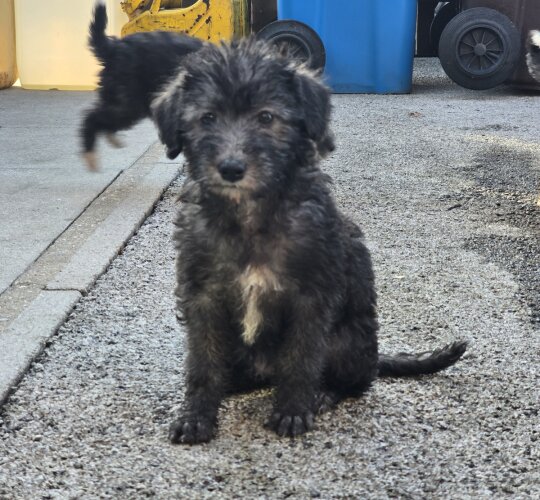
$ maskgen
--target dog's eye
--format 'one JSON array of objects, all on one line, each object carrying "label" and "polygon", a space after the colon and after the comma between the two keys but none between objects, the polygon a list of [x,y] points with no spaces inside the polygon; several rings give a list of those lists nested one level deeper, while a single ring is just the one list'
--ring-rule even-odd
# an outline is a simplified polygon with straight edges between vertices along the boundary
[{"label": "dog's eye", "polygon": [[208,112],[209,113],[205,113],[201,118],[201,122],[205,125],[209,125],[213,124],[216,120],[216,116],[214,113]]},{"label": "dog's eye", "polygon": [[261,124],[266,124],[264,125],[270,124],[273,120],[273,115],[269,112],[267,111],[263,111],[258,115],[258,119]]}]

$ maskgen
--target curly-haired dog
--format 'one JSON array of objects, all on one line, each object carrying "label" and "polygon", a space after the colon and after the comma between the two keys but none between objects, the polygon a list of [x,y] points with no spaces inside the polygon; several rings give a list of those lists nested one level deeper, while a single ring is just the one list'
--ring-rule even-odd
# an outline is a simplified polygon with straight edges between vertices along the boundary
[{"label": "curly-haired dog", "polygon": [[270,383],[276,385],[275,406],[266,425],[281,435],[297,436],[312,428],[315,415],[347,396],[359,396],[368,389],[377,376],[401,376],[434,373],[455,363],[465,350],[465,343],[456,343],[429,354],[387,356],[378,355],[376,301],[372,265],[359,228],[338,212],[329,187],[329,177],[318,168],[318,160],[334,148],[329,129],[330,106],[328,90],[314,73],[272,53],[268,47],[248,39],[225,46],[206,46],[186,60],[174,82],[153,102],[153,115],[163,141],[170,147],[182,147],[188,162],[188,193],[178,215],[175,241],[180,254],[177,260],[177,305],[186,324],[188,344],[186,401],[182,412],[171,428],[172,442],[193,443],[209,441],[215,432],[219,404],[228,392],[246,390]]},{"label": "curly-haired dog", "polygon": [[531,75],[536,81],[540,82],[540,31],[534,30],[530,32],[527,41],[527,56],[526,56],[528,68]]},{"label": "curly-haired dog", "polygon": [[[107,17],[105,5],[99,0],[95,4],[93,20],[90,25],[89,43],[94,53],[103,66],[100,76],[97,101],[93,108],[86,113],[81,129],[81,137],[83,145],[83,154],[89,170],[97,170],[98,166],[94,149],[98,134],[104,133],[113,145],[120,146],[113,133],[129,128],[139,121],[150,115],[150,103],[157,92],[176,72],[184,56],[197,50],[202,46],[202,41],[178,33],[158,32],[140,33],[129,35],[121,39],[106,36]],[[172,159],[179,155],[179,150],[168,150],[167,155]]]}]

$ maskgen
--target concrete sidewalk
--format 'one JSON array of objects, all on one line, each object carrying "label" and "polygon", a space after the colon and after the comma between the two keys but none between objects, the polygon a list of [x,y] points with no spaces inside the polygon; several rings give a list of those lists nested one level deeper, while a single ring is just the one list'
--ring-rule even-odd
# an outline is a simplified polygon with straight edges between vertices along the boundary
[{"label": "concrete sidewalk", "polygon": [[93,98],[93,92],[28,91],[14,88],[0,91],[0,346],[0,402],[75,304],[104,270],[149,213],[164,190],[177,175],[178,165],[166,160],[152,124],[148,121],[121,135],[126,149],[113,149],[103,141],[98,142],[101,170],[98,174],[87,171],[81,161],[78,131],[82,111],[89,106]]}]

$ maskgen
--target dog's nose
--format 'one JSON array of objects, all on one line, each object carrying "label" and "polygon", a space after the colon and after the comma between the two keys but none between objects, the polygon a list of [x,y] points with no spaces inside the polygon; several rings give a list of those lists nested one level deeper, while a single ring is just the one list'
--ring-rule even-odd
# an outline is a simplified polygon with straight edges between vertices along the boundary
[{"label": "dog's nose", "polygon": [[218,165],[218,170],[224,180],[231,182],[235,182],[242,179],[244,175],[246,169],[246,165],[243,161],[236,159],[228,159],[221,161]]}]

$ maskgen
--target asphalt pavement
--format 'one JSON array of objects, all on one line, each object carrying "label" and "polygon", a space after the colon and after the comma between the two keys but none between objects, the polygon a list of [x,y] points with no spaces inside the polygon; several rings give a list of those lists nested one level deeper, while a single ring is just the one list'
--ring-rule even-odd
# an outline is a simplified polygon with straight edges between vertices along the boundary
[{"label": "asphalt pavement", "polygon": [[[172,223],[182,176],[176,178],[152,213],[95,284],[88,286],[65,321],[0,411],[0,498],[374,498],[540,498],[540,429],[538,425],[540,330],[539,278],[540,208],[537,204],[540,185],[540,95],[508,87],[481,92],[467,91],[447,80],[436,60],[416,60],[413,94],[404,96],[338,95],[333,97],[337,149],[322,166],[333,178],[337,204],[363,228],[374,261],[379,299],[381,352],[429,350],[460,338],[471,342],[465,358],[445,372],[419,379],[380,379],[364,398],[346,400],[337,409],[318,418],[315,431],[294,440],[280,438],[261,426],[272,405],[272,391],[260,391],[227,399],[222,408],[218,435],[212,443],[189,447],[168,443],[167,428],[184,395],[184,332],[174,319],[174,251],[171,240]],[[158,149],[144,161],[147,168],[160,165]]]}]

